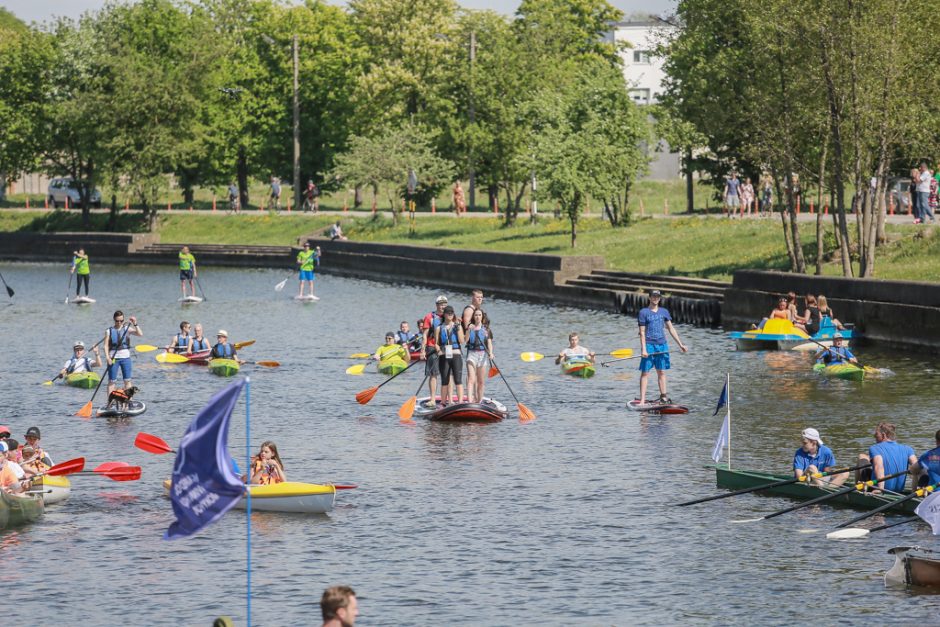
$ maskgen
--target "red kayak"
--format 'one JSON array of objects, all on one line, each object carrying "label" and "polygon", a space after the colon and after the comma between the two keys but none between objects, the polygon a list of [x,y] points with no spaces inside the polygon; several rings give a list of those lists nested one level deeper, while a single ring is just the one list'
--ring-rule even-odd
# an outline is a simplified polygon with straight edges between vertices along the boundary
[{"label": "red kayak", "polygon": [[438,398],[434,408],[426,407],[425,403],[429,397],[425,397],[416,400],[415,416],[426,418],[433,421],[444,422],[474,422],[481,423],[498,422],[508,417],[508,411],[506,407],[497,401],[485,397],[482,403],[454,402],[448,405],[442,405]]},{"label": "red kayak", "polygon": [[211,353],[211,349],[203,351],[197,352],[185,356],[189,359],[186,363],[190,363],[195,364],[204,365],[208,364],[210,357]]}]

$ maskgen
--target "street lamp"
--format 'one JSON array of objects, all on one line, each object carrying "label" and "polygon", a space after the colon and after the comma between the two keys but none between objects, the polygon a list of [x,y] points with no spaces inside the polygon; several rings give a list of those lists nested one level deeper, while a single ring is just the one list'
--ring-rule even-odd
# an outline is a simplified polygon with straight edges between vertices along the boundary
[{"label": "street lamp", "polygon": [[[301,198],[300,161],[300,121],[299,98],[299,64],[298,35],[294,34],[292,38],[293,87],[293,99],[292,103],[293,115],[293,178],[294,204],[295,208],[300,208],[302,202]],[[266,34],[261,34],[262,39],[271,46],[276,46],[276,41]]]}]

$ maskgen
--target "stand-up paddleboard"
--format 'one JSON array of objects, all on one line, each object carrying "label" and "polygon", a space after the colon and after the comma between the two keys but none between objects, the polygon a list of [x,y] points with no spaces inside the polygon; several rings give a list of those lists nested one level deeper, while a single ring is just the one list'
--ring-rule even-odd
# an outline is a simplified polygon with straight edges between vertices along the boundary
[{"label": "stand-up paddleboard", "polygon": [[302,296],[294,296],[294,300],[304,302],[312,302],[320,300],[318,296],[312,295],[306,295]]},{"label": "stand-up paddleboard", "polygon": [[186,304],[193,304],[202,302],[203,298],[196,296],[187,296],[178,299],[178,303],[179,302]]},{"label": "stand-up paddleboard", "polygon": [[142,401],[132,400],[127,403],[126,407],[120,409],[115,406],[108,408],[105,406],[97,408],[97,417],[116,418],[134,416],[140,415],[146,411],[146,405]]},{"label": "stand-up paddleboard", "polygon": [[91,304],[96,302],[96,300],[87,296],[75,296],[77,297],[70,298],[69,301],[72,304]]},{"label": "stand-up paddleboard", "polygon": [[634,411],[643,412],[665,414],[687,414],[690,409],[686,406],[673,403],[666,403],[658,401],[648,401],[644,403],[640,403],[638,399],[633,399],[627,403],[627,408]]},{"label": "stand-up paddleboard", "polygon": [[442,405],[439,397],[435,398],[436,404],[433,408],[425,406],[430,397],[416,399],[414,416],[434,421],[447,422],[498,422],[508,417],[508,410],[503,404],[489,398],[484,398],[482,403],[456,402],[458,398],[452,397],[453,402],[448,405]]}]

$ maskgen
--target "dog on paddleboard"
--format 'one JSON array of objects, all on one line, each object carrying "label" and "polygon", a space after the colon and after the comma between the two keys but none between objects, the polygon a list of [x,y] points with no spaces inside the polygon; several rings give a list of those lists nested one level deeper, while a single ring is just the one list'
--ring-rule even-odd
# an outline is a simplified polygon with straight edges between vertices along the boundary
[{"label": "dog on paddleboard", "polygon": [[123,412],[127,410],[130,401],[139,390],[138,386],[132,386],[125,389],[116,389],[109,394],[106,408]]}]

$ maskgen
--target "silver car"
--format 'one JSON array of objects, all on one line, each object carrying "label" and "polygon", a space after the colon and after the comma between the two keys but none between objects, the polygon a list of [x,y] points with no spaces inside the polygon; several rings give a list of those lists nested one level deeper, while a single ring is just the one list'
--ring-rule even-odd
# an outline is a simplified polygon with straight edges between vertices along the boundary
[{"label": "silver car", "polygon": [[[70,177],[56,178],[51,180],[48,187],[48,200],[50,205],[54,208],[61,206],[66,206],[66,199],[68,203],[68,207],[73,208],[81,206],[81,197],[78,183]],[[101,208],[101,198],[100,193],[96,190],[92,188],[89,199],[90,204],[96,208]]]}]

